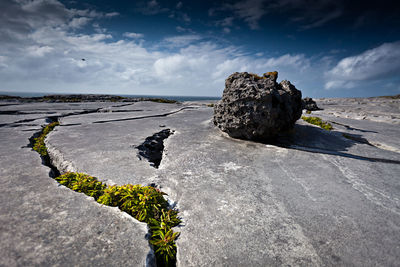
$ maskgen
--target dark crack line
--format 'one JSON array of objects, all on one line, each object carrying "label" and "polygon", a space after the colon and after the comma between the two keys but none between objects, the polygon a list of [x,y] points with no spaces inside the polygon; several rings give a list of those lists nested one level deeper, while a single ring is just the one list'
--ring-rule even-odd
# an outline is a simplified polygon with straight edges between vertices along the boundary
[{"label": "dark crack line", "polygon": [[182,111],[186,109],[192,109],[195,107],[185,107],[178,110],[172,112],[161,114],[144,116],[131,118],[117,119],[110,120],[96,121],[92,123],[96,124],[112,122],[128,121],[133,120],[145,119],[150,118],[165,117],[175,114]]},{"label": "dark crack line", "polygon": [[104,113],[119,113],[123,112],[127,113],[132,112],[141,112],[145,110],[103,110],[99,112]]},{"label": "dark crack line", "polygon": [[328,122],[338,125],[342,126],[349,130],[353,130],[352,131],[354,130],[362,132],[366,132],[377,133],[379,133],[375,131],[365,130],[361,129],[352,127],[351,126],[336,122],[332,121],[328,121]]},{"label": "dark crack line", "polygon": [[28,112],[13,110],[9,110],[11,111],[0,111],[0,115],[26,115],[43,114],[53,114],[57,112],[50,112],[52,111],[44,112]]}]

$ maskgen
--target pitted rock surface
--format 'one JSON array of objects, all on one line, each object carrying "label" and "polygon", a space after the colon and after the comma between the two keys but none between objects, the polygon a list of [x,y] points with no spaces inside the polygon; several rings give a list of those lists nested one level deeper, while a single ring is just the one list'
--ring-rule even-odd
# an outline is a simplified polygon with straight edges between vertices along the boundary
[{"label": "pitted rock surface", "polygon": [[232,137],[236,138],[260,141],[267,141],[273,138],[280,133],[291,129],[300,117],[302,112],[301,91],[297,90],[290,82],[285,80],[278,84],[276,81],[277,73],[274,75],[267,73],[262,77],[245,72],[240,73],[236,72],[228,77],[225,82],[225,87],[222,98],[214,107],[214,124]]}]

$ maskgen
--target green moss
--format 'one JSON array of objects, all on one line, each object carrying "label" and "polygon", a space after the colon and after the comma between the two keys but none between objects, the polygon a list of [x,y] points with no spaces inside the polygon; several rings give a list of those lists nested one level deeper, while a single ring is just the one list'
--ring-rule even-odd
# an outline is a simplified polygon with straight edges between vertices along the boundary
[{"label": "green moss", "polygon": [[318,117],[310,117],[302,116],[301,118],[305,121],[309,123],[320,127],[326,130],[332,130],[333,128],[331,124],[323,121]]},{"label": "green moss", "polygon": [[306,114],[311,114],[312,113],[309,109],[308,111],[307,109]]},{"label": "green moss", "polygon": [[140,221],[148,224],[152,233],[150,242],[154,247],[156,253],[157,263],[160,266],[170,266],[174,265],[176,254],[176,248],[175,239],[179,236],[179,232],[173,232],[172,228],[178,225],[181,221],[178,217],[178,211],[170,209],[168,203],[164,197],[166,194],[153,187],[128,184],[121,186],[114,185],[109,186],[86,174],[69,172],[60,176],[55,179],[61,184],[77,192],[83,193],[96,199],[98,203],[109,206],[115,206]]},{"label": "green moss", "polygon": [[253,80],[256,80],[257,81],[261,79],[267,79],[268,77],[272,77],[275,82],[278,77],[278,72],[276,71],[272,71],[274,72],[268,72],[264,73],[262,77],[256,74],[252,73],[249,74],[255,79]]},{"label": "green moss", "polygon": [[46,147],[44,141],[49,132],[51,132],[58,124],[59,126],[59,122],[53,122],[43,127],[43,128],[39,136],[40,137],[34,138],[33,150],[37,151],[42,157],[48,156],[47,148]]}]

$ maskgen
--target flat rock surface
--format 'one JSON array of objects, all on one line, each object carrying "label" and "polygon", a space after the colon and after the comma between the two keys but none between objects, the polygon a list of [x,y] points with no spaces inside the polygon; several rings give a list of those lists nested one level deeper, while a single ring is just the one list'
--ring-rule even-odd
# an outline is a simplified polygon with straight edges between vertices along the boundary
[{"label": "flat rock surface", "polygon": [[[52,264],[85,265],[143,265],[149,252],[145,226],[123,216],[119,211],[98,205],[91,199],[60,186],[48,176],[48,168],[42,166],[38,154],[25,147],[30,136],[44,124],[46,116],[65,116],[60,119],[61,125],[50,134],[46,142],[54,162],[60,169],[84,172],[97,177],[109,184],[157,184],[179,208],[184,223],[175,230],[182,232],[178,240],[178,266],[334,266],[340,265],[371,266],[395,266],[400,260],[400,159],[399,100],[375,99],[316,99],[317,105],[325,110],[313,112],[310,116],[317,116],[332,123],[335,130],[328,132],[299,119],[292,134],[281,137],[277,144],[268,144],[232,139],[214,127],[211,121],[213,110],[202,103],[160,104],[151,102],[123,103],[46,103],[0,106],[1,122],[1,197],[2,203],[0,217],[1,222],[0,265]],[[152,167],[146,159],[138,157],[137,147],[148,137],[164,129],[176,131],[164,141],[165,148],[159,169]],[[37,107],[53,114],[11,114],[12,110],[34,112]],[[27,115],[34,121],[18,122]]]}]

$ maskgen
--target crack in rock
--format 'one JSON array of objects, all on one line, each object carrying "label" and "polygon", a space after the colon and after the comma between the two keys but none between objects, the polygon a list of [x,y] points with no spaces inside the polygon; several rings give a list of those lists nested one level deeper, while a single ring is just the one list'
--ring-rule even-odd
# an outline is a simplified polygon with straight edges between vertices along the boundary
[{"label": "crack in rock", "polygon": [[174,131],[169,129],[165,129],[161,131],[156,133],[151,136],[146,138],[144,142],[140,145],[135,147],[139,150],[138,155],[138,156],[141,161],[142,157],[146,158],[149,161],[151,166],[155,168],[158,168],[161,162],[164,149],[164,139],[168,138],[170,135],[174,133]]}]

